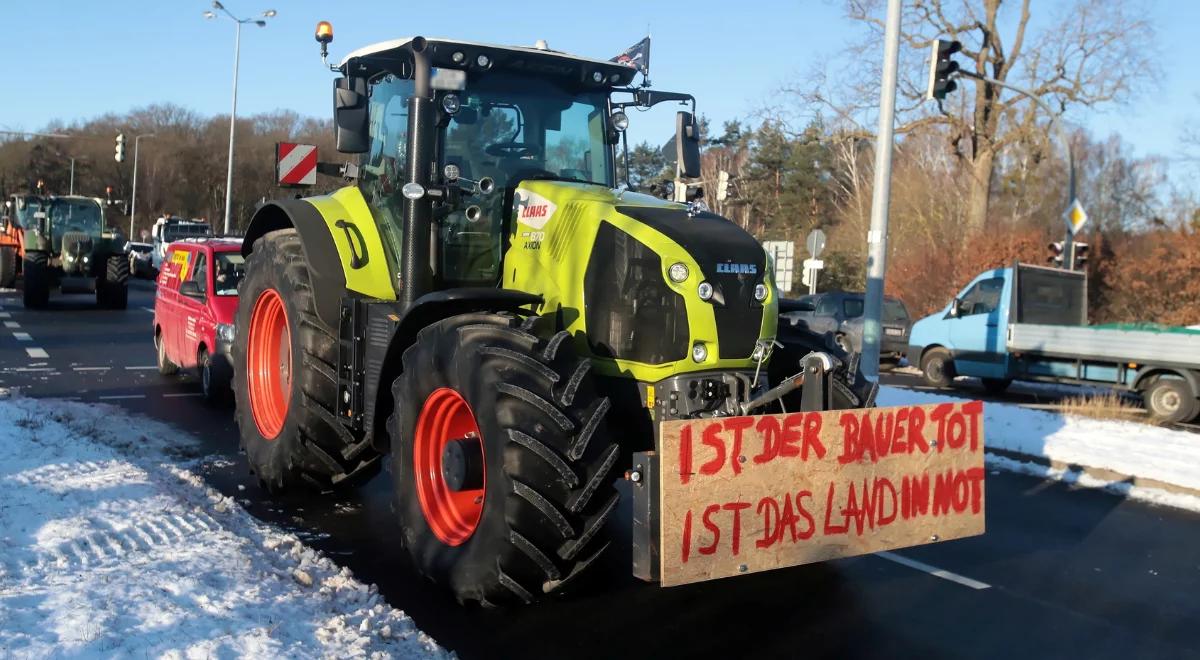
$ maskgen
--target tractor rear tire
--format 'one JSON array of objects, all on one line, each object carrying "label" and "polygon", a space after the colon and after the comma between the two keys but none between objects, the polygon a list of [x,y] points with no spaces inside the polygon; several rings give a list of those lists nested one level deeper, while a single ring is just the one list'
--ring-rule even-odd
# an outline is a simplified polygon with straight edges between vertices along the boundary
[{"label": "tractor rear tire", "polygon": [[97,305],[103,308],[122,310],[127,309],[128,299],[128,283],[130,276],[130,266],[128,260],[121,255],[112,255],[107,258],[105,274],[98,279],[96,291]]},{"label": "tractor rear tire", "polygon": [[0,247],[0,287],[9,288],[13,287],[16,281],[17,269],[17,257],[16,248],[8,246]]},{"label": "tractor rear tire", "polygon": [[309,266],[296,229],[275,230],[258,239],[246,262],[246,274],[240,286],[240,300],[236,320],[238,342],[233,342],[234,390],[241,443],[251,468],[267,491],[276,493],[302,486],[322,491],[355,484],[379,472],[380,457],[367,440],[356,439],[336,417],[338,340],[336,330],[330,328],[317,316]]},{"label": "tractor rear tire", "polygon": [[23,264],[24,279],[23,298],[24,307],[28,309],[41,309],[47,306],[49,297],[50,277],[47,255],[42,252],[27,252]]},{"label": "tractor rear tire", "polygon": [[450,589],[459,600],[491,605],[531,602],[556,591],[586,569],[609,545],[602,528],[619,500],[613,485],[621,450],[606,434],[605,417],[611,403],[596,393],[589,374],[590,361],[576,357],[566,331],[547,339],[533,335],[509,315],[478,313],[451,317],[424,328],[403,356],[403,373],[391,386],[396,412],[389,421],[395,512],[403,531],[404,542],[419,573]]}]

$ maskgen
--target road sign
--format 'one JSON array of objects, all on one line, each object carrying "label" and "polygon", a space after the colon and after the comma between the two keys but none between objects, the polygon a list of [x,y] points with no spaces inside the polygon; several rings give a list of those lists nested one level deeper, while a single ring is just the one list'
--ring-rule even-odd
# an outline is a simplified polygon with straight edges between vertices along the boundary
[{"label": "road sign", "polygon": [[803,265],[806,270],[819,270],[823,269],[824,265],[823,260],[812,258],[803,260]]},{"label": "road sign", "polygon": [[1075,199],[1067,210],[1064,216],[1068,229],[1073,234],[1077,233],[1082,226],[1088,221],[1088,215],[1079,200]]},{"label": "road sign", "polygon": [[820,229],[815,229],[808,234],[806,241],[806,246],[811,256],[815,258],[820,256],[824,249],[826,244],[826,237],[824,232]]},{"label": "road sign", "polygon": [[288,143],[277,143],[276,161],[277,165],[277,181],[280,186],[310,186],[316,184],[317,154],[317,149],[315,145]]},{"label": "road sign", "polygon": [[794,274],[794,262],[795,246],[792,241],[765,241],[763,245],[765,250],[770,256],[774,266],[774,279],[780,291],[787,293],[792,290],[792,282]]}]

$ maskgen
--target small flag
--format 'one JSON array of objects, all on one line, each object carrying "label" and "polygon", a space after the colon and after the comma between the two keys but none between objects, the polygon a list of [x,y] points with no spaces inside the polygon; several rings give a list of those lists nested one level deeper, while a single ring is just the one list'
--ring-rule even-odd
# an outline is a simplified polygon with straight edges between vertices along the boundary
[{"label": "small flag", "polygon": [[650,59],[650,37],[647,36],[612,59],[610,61],[634,68],[641,72],[644,75],[648,75]]}]

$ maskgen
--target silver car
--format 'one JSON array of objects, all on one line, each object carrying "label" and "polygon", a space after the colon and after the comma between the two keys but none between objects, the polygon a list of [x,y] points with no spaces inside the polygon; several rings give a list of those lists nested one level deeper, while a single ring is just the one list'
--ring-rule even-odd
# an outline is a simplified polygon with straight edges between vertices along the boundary
[{"label": "silver car", "polygon": [[[780,320],[798,328],[802,328],[818,334],[831,334],[834,343],[847,352],[862,352],[864,294],[852,292],[831,292],[805,296],[795,300],[782,301],[780,307]],[[892,297],[885,297],[882,318],[883,334],[881,340],[881,366],[897,365],[906,352],[911,324],[911,319],[905,306],[900,300]]]}]

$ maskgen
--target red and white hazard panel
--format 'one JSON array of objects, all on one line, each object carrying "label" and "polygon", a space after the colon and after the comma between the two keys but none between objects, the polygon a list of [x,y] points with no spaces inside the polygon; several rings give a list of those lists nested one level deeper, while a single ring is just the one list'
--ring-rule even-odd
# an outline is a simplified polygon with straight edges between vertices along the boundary
[{"label": "red and white hazard panel", "polygon": [[310,186],[315,184],[318,158],[316,145],[289,143],[277,143],[276,158],[278,184],[282,186]]}]

